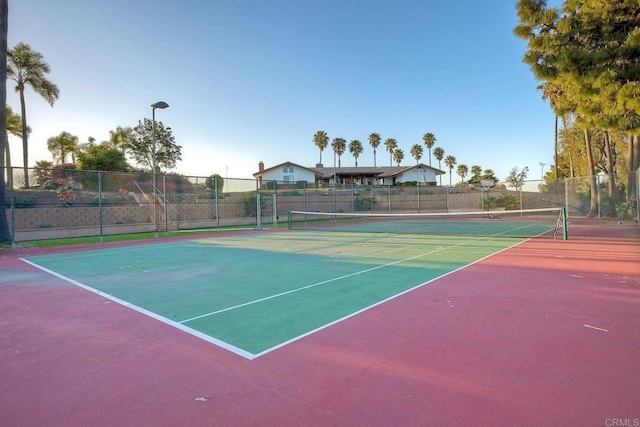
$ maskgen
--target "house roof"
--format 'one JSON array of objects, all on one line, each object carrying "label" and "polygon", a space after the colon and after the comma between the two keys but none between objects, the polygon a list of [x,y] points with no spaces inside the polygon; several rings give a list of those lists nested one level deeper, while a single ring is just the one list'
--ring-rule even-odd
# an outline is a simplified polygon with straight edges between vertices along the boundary
[{"label": "house roof", "polygon": [[254,177],[258,179],[261,178],[264,173],[281,168],[285,166],[291,166],[309,171],[317,175],[322,175],[316,168],[308,168],[292,162],[287,161],[280,164],[267,168],[262,171],[259,171],[253,174]]},{"label": "house roof", "polygon": [[446,173],[444,171],[422,163],[410,166],[385,166],[375,167],[371,166],[357,167],[350,166],[348,167],[305,167],[295,163],[287,161],[282,163],[257,172],[252,175],[257,179],[262,178],[263,174],[286,166],[291,166],[309,171],[324,179],[328,179],[334,176],[334,173],[339,176],[350,176],[383,178],[388,177],[394,177],[418,168],[427,169],[434,171],[436,175],[441,175]]},{"label": "house roof", "polygon": [[322,174],[322,178],[328,179],[328,178],[333,177],[334,173],[340,176],[369,176],[378,178],[393,177],[417,168],[433,170],[438,176],[447,173],[431,166],[421,164],[411,166],[367,167],[338,167],[308,168],[317,171]]}]

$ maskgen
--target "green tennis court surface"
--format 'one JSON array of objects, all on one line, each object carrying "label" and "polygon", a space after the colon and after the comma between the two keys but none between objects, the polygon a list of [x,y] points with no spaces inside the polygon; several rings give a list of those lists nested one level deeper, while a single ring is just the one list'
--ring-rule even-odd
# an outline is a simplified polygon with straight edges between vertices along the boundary
[{"label": "green tennis court surface", "polygon": [[230,236],[210,239],[30,257],[26,261],[78,285],[251,359],[408,291],[474,262],[519,243],[523,240],[501,237],[447,236],[406,234],[294,231]]}]

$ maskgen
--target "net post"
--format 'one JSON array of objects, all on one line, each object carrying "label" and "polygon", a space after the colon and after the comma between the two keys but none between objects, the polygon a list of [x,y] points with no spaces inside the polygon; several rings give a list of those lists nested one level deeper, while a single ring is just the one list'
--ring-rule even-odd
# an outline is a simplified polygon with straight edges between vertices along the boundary
[{"label": "net post", "polygon": [[562,220],[563,234],[563,238],[564,240],[568,240],[568,236],[567,217],[567,211],[566,207],[563,207],[561,212]]},{"label": "net post", "polygon": [[287,219],[288,229],[291,230],[292,228],[292,214],[290,209],[287,214]]}]

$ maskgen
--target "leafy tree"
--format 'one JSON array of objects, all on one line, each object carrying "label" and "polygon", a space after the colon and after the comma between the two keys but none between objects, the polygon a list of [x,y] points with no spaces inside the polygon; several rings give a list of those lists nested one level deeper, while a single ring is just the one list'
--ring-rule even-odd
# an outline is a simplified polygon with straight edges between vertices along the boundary
[{"label": "leafy tree", "polygon": [[58,136],[52,137],[47,140],[47,148],[52,153],[54,160],[56,160],[60,163],[66,163],[66,158],[67,154],[72,154],[72,163],[75,163],[75,153],[78,148],[78,137],[69,133],[70,132],[63,131]]},{"label": "leafy tree", "polygon": [[362,154],[363,150],[363,146],[361,142],[358,140],[353,140],[349,143],[349,147],[348,147],[350,152],[353,156],[355,161],[355,165],[357,168],[358,164],[358,157]]},{"label": "leafy tree", "polygon": [[[45,77],[50,71],[50,66],[43,58],[42,54],[31,49],[29,45],[25,43],[18,43],[15,47],[7,52],[7,65],[6,69],[7,77],[17,83],[15,88],[19,93],[21,106],[22,128],[26,130],[27,126],[26,107],[24,93],[26,86],[30,86],[52,106],[59,97],[59,87]],[[22,137],[23,143],[23,162],[25,181],[25,188],[29,188],[28,169],[28,133],[23,133]],[[5,105],[4,101],[1,105]]]},{"label": "leafy tree", "polygon": [[79,153],[78,158],[79,162],[78,167],[82,170],[113,171],[125,172],[130,170],[124,154],[116,148],[106,144],[99,144],[89,148],[85,151]]},{"label": "leafy tree", "polygon": [[512,169],[506,179],[507,185],[514,187],[517,191],[521,190],[528,175],[529,170],[528,166],[521,169],[520,171],[516,166]]},{"label": "leafy tree", "polygon": [[384,143],[386,152],[389,152],[390,156],[390,166],[392,166],[393,162],[393,156],[394,152],[396,149],[398,144],[397,141],[393,138],[387,138]]},{"label": "leafy tree", "polygon": [[[132,137],[129,143],[128,151],[132,157],[137,163],[153,171],[153,125],[152,120],[146,119],[140,122],[132,131]],[[162,122],[157,121],[155,126],[156,152],[156,163],[158,170],[162,167],[169,169],[173,169],[181,158],[181,146],[176,144],[174,137],[170,128],[165,128]]]},{"label": "leafy tree", "polygon": [[[433,151],[434,156],[439,163],[439,167],[440,171],[442,169],[441,164],[442,159],[443,161],[445,150],[441,147],[436,147]],[[441,180],[441,175],[439,175],[439,184],[442,185]]]},{"label": "leafy tree", "polygon": [[434,145],[436,141],[436,138],[434,134],[428,132],[423,135],[423,140],[424,144],[428,151],[429,155],[429,166],[431,166],[431,156],[432,152],[431,150]]},{"label": "leafy tree", "polygon": [[418,164],[423,154],[423,150],[422,146],[418,144],[415,144],[411,147],[410,152],[412,156],[416,160],[416,164]]},{"label": "leafy tree", "polygon": [[452,155],[448,155],[445,159],[445,165],[449,168],[450,172],[449,171],[450,177],[450,181],[449,186],[453,185],[452,184],[452,173],[453,169],[457,162],[456,158]]},{"label": "leafy tree", "polygon": [[[7,114],[1,111],[6,108],[6,89],[7,67],[7,45],[8,23],[8,0],[0,0],[0,117]],[[13,240],[9,228],[6,213],[6,207],[5,203],[0,203],[0,243],[9,243]],[[0,120],[0,167],[4,167],[4,156],[7,140],[6,123]],[[4,173],[0,173],[0,201],[5,201],[6,191],[5,178]]]},{"label": "leafy tree", "polygon": [[374,159],[374,167],[376,167],[376,150],[379,145],[381,141],[381,136],[377,133],[371,133],[368,138],[369,142],[369,143],[373,149]]},{"label": "leafy tree", "polygon": [[[640,70],[637,63],[640,52],[640,3],[633,1],[566,0],[561,10],[547,6],[544,0],[520,0],[517,5],[520,22],[513,31],[517,36],[528,41],[528,51],[524,57],[524,62],[529,64],[535,77],[543,81],[543,97],[549,100],[556,115],[562,117],[569,113],[573,115],[579,128],[583,131],[586,161],[590,180],[591,201],[588,216],[597,214],[596,160],[593,153],[594,129],[628,131],[629,153],[633,153],[640,128],[640,100],[638,87],[640,83]],[[604,149],[607,156],[608,169],[612,169],[614,153],[610,146]],[[610,174],[609,196],[612,201],[615,197],[615,175]],[[633,160],[628,160],[630,171],[634,167]],[[630,179],[629,188],[636,183]]]},{"label": "leafy tree", "polygon": [[404,152],[400,148],[396,148],[393,152],[393,158],[397,165],[399,167],[404,158]]},{"label": "leafy tree", "polygon": [[467,175],[469,171],[469,169],[467,165],[465,164],[459,164],[457,168],[457,174],[461,177],[461,181],[460,184],[464,183],[464,180]]},{"label": "leafy tree", "polygon": [[341,155],[345,153],[346,147],[346,140],[338,137],[339,138],[334,138],[334,139],[332,143],[332,147],[335,153],[338,157],[338,165],[340,168],[341,164]]},{"label": "leafy tree", "polygon": [[[512,187],[515,187],[516,191],[521,192],[525,181],[527,177],[529,169],[528,167],[524,167],[521,171],[515,166],[510,172],[506,179],[507,184]],[[520,200],[520,209],[522,209],[522,194]]]},{"label": "leafy tree", "polygon": [[322,154],[323,150],[327,147],[329,142],[329,138],[326,132],[320,130],[315,133],[313,137],[313,141],[315,145],[319,148],[320,152],[320,159],[319,163],[322,164]]},{"label": "leafy tree", "polygon": [[223,177],[218,174],[213,174],[205,179],[205,186],[212,191],[216,191],[216,197],[222,194],[224,185],[224,181]]}]

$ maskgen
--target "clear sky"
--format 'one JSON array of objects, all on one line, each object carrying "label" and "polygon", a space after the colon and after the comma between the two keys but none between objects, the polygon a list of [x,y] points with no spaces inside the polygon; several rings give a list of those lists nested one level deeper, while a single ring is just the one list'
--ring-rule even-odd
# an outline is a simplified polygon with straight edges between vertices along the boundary
[{"label": "clear sky", "polygon": [[[373,152],[367,136],[376,131],[384,139],[394,137],[405,154],[403,165],[416,164],[408,150],[427,132],[433,132],[446,155],[455,155],[458,164],[492,169],[502,182],[513,167],[530,167],[529,179],[540,179],[542,162],[548,171],[553,158],[554,117],[527,65],[521,62],[527,43],[514,37],[511,30],[517,23],[515,0],[165,0],[9,0],[9,48],[22,41],[43,54],[53,70],[48,77],[60,87],[60,98],[52,108],[30,88],[26,91],[28,125],[33,129],[30,138],[30,167],[38,160],[52,160],[45,141],[65,130],[79,137],[82,144],[92,135],[98,142],[108,139],[109,131],[119,126],[135,126],[143,117],[151,118],[151,103],[165,100],[171,108],[156,111],[156,119],[172,129],[177,143],[182,146],[182,160],[175,170],[185,174],[251,178],[261,160],[268,167],[287,161],[313,167],[321,157],[311,138],[316,131],[324,130],[330,138],[359,139],[365,148],[358,165],[373,166]],[[13,166],[22,166],[21,142],[10,137]],[[8,80],[8,104],[19,113],[19,97]],[[377,165],[389,165],[389,156],[381,145],[377,157]],[[334,164],[330,145],[321,156],[326,167]],[[354,166],[354,158],[347,152],[342,157],[342,166]],[[426,148],[422,162],[429,164]],[[460,181],[454,170],[453,183]]]}]

